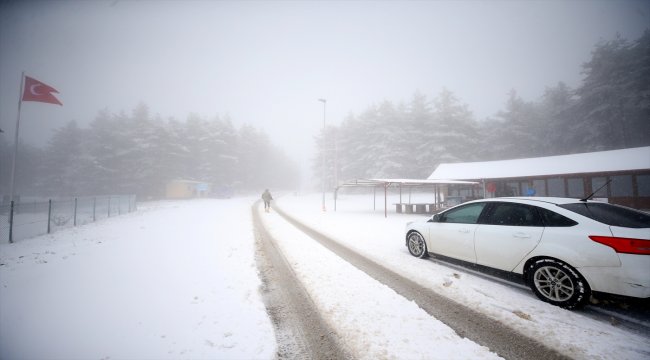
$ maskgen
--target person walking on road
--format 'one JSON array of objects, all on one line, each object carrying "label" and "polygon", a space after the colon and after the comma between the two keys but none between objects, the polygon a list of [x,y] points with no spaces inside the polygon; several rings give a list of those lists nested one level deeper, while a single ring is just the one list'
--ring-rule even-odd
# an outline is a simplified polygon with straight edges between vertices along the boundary
[{"label": "person walking on road", "polygon": [[273,198],[268,189],[266,189],[262,195],[263,196],[261,196],[264,202],[264,204],[265,212],[269,212],[271,200],[273,200]]}]

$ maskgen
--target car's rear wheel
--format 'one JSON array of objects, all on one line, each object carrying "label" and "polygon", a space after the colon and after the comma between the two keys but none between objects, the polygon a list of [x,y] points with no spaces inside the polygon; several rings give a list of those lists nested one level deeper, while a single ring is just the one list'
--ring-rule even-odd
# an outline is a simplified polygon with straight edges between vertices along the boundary
[{"label": "car's rear wheel", "polygon": [[409,251],[413,256],[420,258],[424,258],[428,256],[428,254],[425,240],[420,233],[414,231],[409,234],[407,238],[407,243]]},{"label": "car's rear wheel", "polygon": [[590,295],[590,289],[586,281],[577,271],[567,264],[558,260],[548,258],[544,258],[536,261],[529,265],[529,284],[534,293],[543,301],[568,309],[580,308],[586,304]]}]

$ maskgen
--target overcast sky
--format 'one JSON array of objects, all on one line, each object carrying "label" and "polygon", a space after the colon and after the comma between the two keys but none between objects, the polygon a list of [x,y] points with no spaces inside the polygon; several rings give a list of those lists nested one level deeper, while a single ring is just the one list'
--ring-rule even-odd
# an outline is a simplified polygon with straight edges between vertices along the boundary
[{"label": "overcast sky", "polygon": [[633,41],[650,25],[650,1],[383,1],[379,2],[309,1],[94,1],[1,2],[0,11],[0,126],[9,142],[13,142],[21,71],[57,89],[63,107],[31,102],[22,105],[20,140],[33,144],[46,143],[53,130],[74,119],[83,127],[102,109],[131,112],[140,101],[148,105],[153,114],[184,120],[190,112],[206,118],[229,115],[236,127],[247,123],[265,131],[274,141],[303,164],[313,151],[313,138],[323,126],[323,104],[316,99],[327,98],[327,124],[338,124],[350,113],[357,114],[379,101],[408,102],[417,90],[432,100],[445,86],[470,107],[479,121],[502,109],[509,91],[514,88],[525,100],[538,100],[545,88],[563,81],[573,88],[581,84],[581,65],[588,60],[598,40],[611,40],[618,34]]}]

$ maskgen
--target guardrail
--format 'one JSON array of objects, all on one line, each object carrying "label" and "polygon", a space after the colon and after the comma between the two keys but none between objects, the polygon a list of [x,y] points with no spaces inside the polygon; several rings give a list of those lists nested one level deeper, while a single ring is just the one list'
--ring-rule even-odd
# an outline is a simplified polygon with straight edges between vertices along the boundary
[{"label": "guardrail", "polygon": [[46,201],[32,201],[28,202],[14,201],[0,205],[0,243],[12,242],[40,235],[52,233],[60,229],[82,225],[102,219],[131,212],[136,210],[136,195],[108,195],[106,196],[84,197],[57,199],[50,199]]}]

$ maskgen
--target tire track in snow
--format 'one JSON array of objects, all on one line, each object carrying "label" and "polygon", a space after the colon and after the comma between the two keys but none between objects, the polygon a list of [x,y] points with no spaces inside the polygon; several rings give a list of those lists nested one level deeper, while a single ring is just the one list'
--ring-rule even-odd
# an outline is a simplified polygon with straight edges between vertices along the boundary
[{"label": "tire track in snow", "polygon": [[[502,323],[442,296],[390,270],[311,228],[292,217],[276,205],[275,211],[289,222],[352,265],[363,271],[376,280],[388,286],[407,299],[413,301],[430,315],[446,324],[460,335],[488,348],[506,359],[569,359],[565,355],[515,331]],[[430,344],[433,352],[436,344]]]},{"label": "tire track in snow", "polygon": [[262,293],[265,305],[274,325],[278,346],[277,359],[352,359],[340,347],[332,335],[332,332],[321,317],[308,294],[283,255],[278,249],[275,241],[263,226],[258,210],[259,201],[252,206],[252,212],[257,252],[256,260],[263,286]]}]

